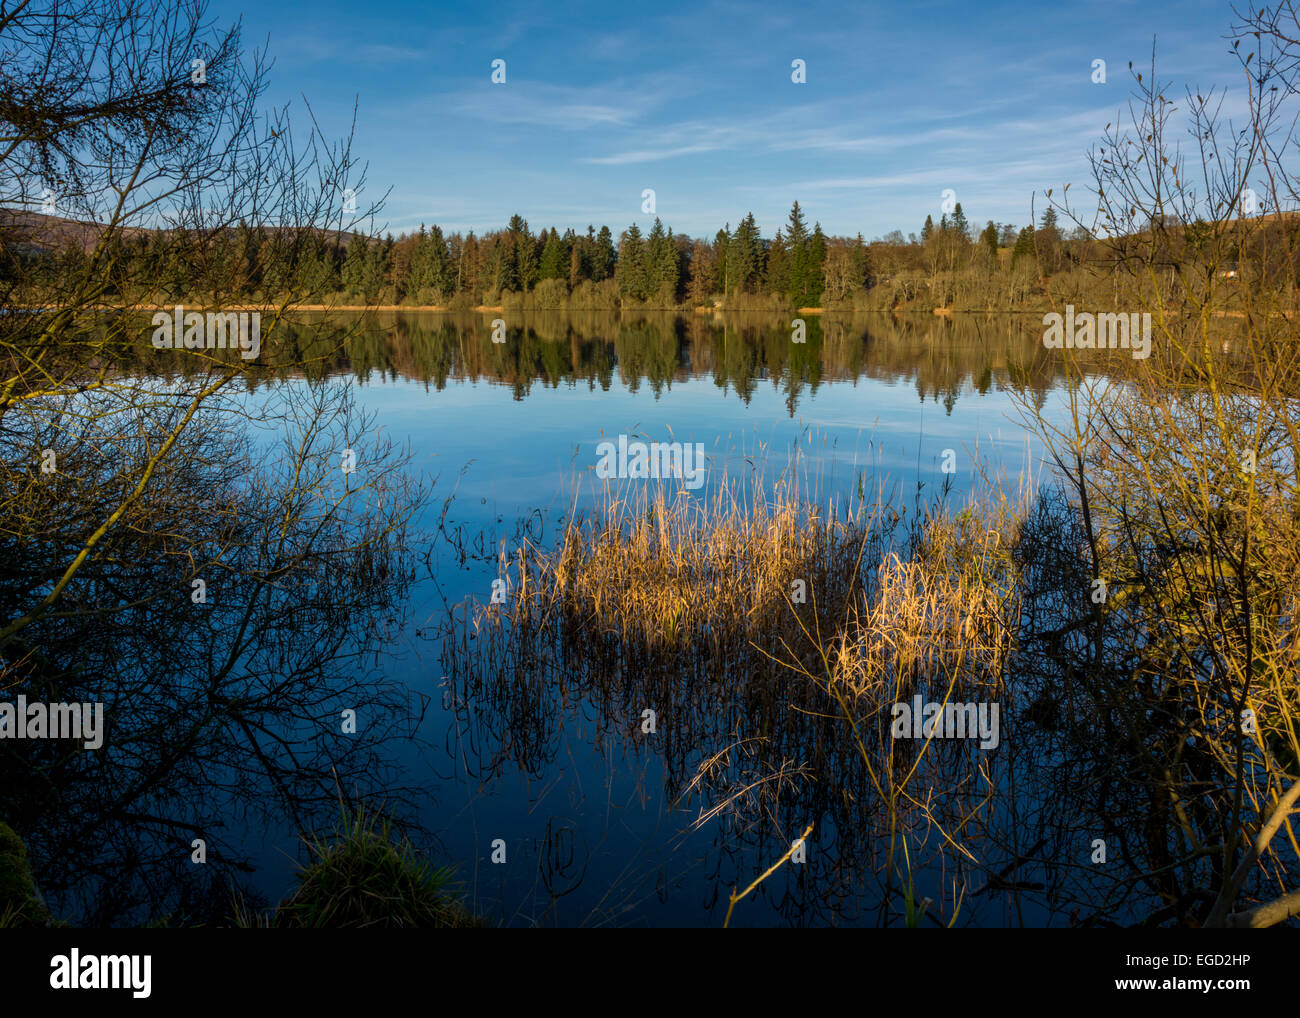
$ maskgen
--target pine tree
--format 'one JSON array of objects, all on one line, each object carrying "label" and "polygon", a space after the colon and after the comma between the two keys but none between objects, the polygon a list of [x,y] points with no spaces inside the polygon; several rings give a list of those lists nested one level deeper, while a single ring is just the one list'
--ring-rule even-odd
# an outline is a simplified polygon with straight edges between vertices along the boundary
[{"label": "pine tree", "polygon": [[616,269],[617,256],[614,245],[611,232],[607,226],[602,226],[596,239],[591,269],[591,278],[597,282],[612,278]]},{"label": "pine tree", "polygon": [[430,232],[427,243],[428,251],[428,279],[426,285],[430,286],[442,299],[450,295],[456,290],[452,276],[452,265],[448,247],[440,227],[434,226]]},{"label": "pine tree", "polygon": [[[238,242],[240,263],[243,279],[243,288],[250,296],[256,291],[261,282],[262,272],[259,257],[260,243],[258,233],[241,221]],[[160,268],[153,268],[153,275],[157,274]]]},{"label": "pine tree", "polygon": [[322,246],[322,260],[325,274],[322,286],[322,293],[333,293],[342,289],[340,274],[342,262],[343,251],[336,241],[331,240],[325,242]]},{"label": "pine tree", "polygon": [[854,279],[857,287],[868,287],[872,286],[870,253],[864,241],[862,234],[858,232],[853,250],[854,272]]},{"label": "pine tree", "polygon": [[367,301],[372,302],[376,300],[384,287],[387,267],[383,242],[372,242],[366,249],[362,273],[362,290]]},{"label": "pine tree", "polygon": [[360,234],[354,232],[351,237],[347,246],[347,251],[342,271],[342,283],[345,290],[352,296],[358,296],[364,293],[366,254],[366,244]]},{"label": "pine tree", "polygon": [[409,266],[408,286],[410,292],[418,298],[421,291],[429,288],[431,271],[428,235],[425,225],[421,223],[419,230],[413,239],[413,243]]},{"label": "pine tree", "polygon": [[714,254],[714,269],[718,286],[725,298],[731,291],[731,269],[728,258],[730,249],[731,234],[728,222],[716,235],[713,246]]},{"label": "pine tree", "polygon": [[537,279],[537,261],[534,239],[530,236],[525,234],[516,238],[515,249],[515,277],[517,281],[517,289],[521,292],[527,292],[535,283]]},{"label": "pine tree", "polygon": [[501,290],[526,292],[536,279],[537,265],[534,239],[525,220],[517,213],[511,216],[504,240],[505,249],[502,254]]},{"label": "pine tree", "polygon": [[416,296],[418,300],[441,299],[450,292],[450,260],[440,228],[436,226],[428,233],[422,224],[410,262],[410,275],[408,291]]},{"label": "pine tree", "polygon": [[666,234],[662,221],[657,216],[647,239],[647,253],[646,264],[647,288],[650,293],[657,294],[660,288],[661,278],[659,261],[662,255]]},{"label": "pine tree", "polygon": [[1052,241],[1060,241],[1060,236],[1057,215],[1053,207],[1048,206],[1045,210],[1041,219],[1040,230],[1043,238]]},{"label": "pine tree", "polygon": [[483,256],[482,245],[471,230],[461,247],[457,261],[456,292],[467,291],[476,301],[481,296],[483,279]]},{"label": "pine tree", "polygon": [[785,293],[796,306],[801,306],[807,287],[809,272],[808,234],[804,217],[796,200],[790,213],[785,234],[785,244],[788,255],[789,272]]},{"label": "pine tree", "polygon": [[504,291],[518,291],[519,287],[514,239],[506,233],[485,238],[484,243],[486,249],[483,256],[485,277],[483,282],[498,298]]},{"label": "pine tree", "polygon": [[779,228],[767,250],[767,276],[766,280],[768,292],[788,297],[791,287],[791,258],[786,241]]},{"label": "pine tree", "polygon": [[[653,281],[650,292],[664,302],[675,305],[678,301],[681,273],[680,256],[676,241],[671,230],[665,230],[657,217],[649,246],[649,273]],[[655,230],[659,235],[656,241]]]},{"label": "pine tree", "polygon": [[1058,226],[1057,215],[1054,209],[1049,205],[1043,214],[1036,240],[1036,247],[1041,271],[1047,274],[1055,273],[1062,264],[1064,255],[1062,234]]},{"label": "pine tree", "polygon": [[955,206],[951,226],[959,241],[968,243],[970,238],[968,222],[963,210],[960,201]]},{"label": "pine tree", "polygon": [[934,225],[931,215],[927,215],[925,222],[922,229],[920,238],[923,245],[934,235]]},{"label": "pine tree", "polygon": [[551,230],[545,241],[539,267],[539,275],[541,279],[567,279],[569,267],[569,253],[557,230]]},{"label": "pine tree", "polygon": [[1035,247],[1034,229],[1032,225],[1028,225],[1021,230],[1012,251],[1012,265],[1024,257],[1035,258],[1036,254]]},{"label": "pine tree", "polygon": [[786,232],[786,242],[789,249],[794,250],[799,249],[808,239],[808,233],[804,216],[797,201],[795,201],[790,212]]},{"label": "pine tree", "polygon": [[763,273],[761,238],[752,211],[741,221],[732,237],[728,257],[728,270],[733,288],[740,292],[750,292],[760,285]]},{"label": "pine tree", "polygon": [[999,243],[999,232],[995,223],[990,219],[980,237],[980,241],[988,250],[995,263],[997,262]]},{"label": "pine tree", "polygon": [[649,280],[647,270],[647,258],[645,241],[637,225],[633,223],[621,238],[618,254],[616,276],[621,294],[634,300],[645,300],[649,292]]},{"label": "pine tree", "polygon": [[820,306],[824,285],[824,267],[827,251],[826,239],[819,222],[816,222],[809,243],[808,271],[805,288],[805,297],[808,302],[806,306]]}]

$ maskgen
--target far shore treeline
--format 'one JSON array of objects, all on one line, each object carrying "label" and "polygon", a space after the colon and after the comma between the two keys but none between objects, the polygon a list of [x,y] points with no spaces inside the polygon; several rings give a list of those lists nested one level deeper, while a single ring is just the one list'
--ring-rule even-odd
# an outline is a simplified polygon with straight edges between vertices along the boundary
[{"label": "far shore treeline", "polygon": [[[1079,267],[1096,244],[1084,229],[1062,230],[1053,209],[1046,210],[1037,229],[989,222],[981,233],[969,224],[960,203],[936,223],[928,216],[919,234],[892,233],[868,242],[861,237],[829,236],[794,203],[786,221],[764,238],[752,212],[720,229],[710,240],[675,233],[657,217],[647,231],[634,223],[616,236],[608,226],[534,232],[523,216],[513,215],[504,229],[485,233],[446,233],[437,225],[401,235],[316,230],[308,234],[245,224],[214,231],[207,244],[209,265],[201,267],[173,256],[167,231],[140,229],[113,234],[107,242],[119,247],[105,259],[127,283],[108,291],[149,300],[219,293],[223,299],[278,301],[286,295],[336,305],[403,305],[459,309],[515,303],[581,309],[714,307],[775,309],[808,307],[871,309],[980,303],[982,307],[1020,304],[1042,274]],[[96,245],[99,226],[9,211],[3,230],[22,232],[28,241],[26,264],[0,266],[1,273],[37,282],[78,276]]]},{"label": "far shore treeline", "polygon": [[[1050,204],[1034,226],[988,223],[981,231],[970,225],[959,202],[936,222],[928,215],[918,235],[894,232],[873,240],[828,235],[794,203],[786,221],[764,238],[752,212],[705,240],[674,232],[657,217],[646,232],[634,222],[616,237],[608,226],[534,232],[518,213],[502,231],[447,233],[435,225],[397,236],[339,229],[294,230],[240,223],[211,230],[168,231],[138,228],[111,230],[105,225],[0,209],[0,232],[6,241],[0,284],[29,289],[31,301],[54,306],[67,282],[93,274],[105,298],[148,307],[182,299],[228,305],[254,303],[365,307],[386,306],[462,311],[478,308],[798,310],[1032,310],[1074,299],[1108,307],[1115,301],[1114,270],[1143,236],[1097,237],[1080,225],[1067,229]],[[1177,223],[1167,217],[1149,236],[1159,235],[1164,264],[1198,265],[1211,275],[1235,283],[1239,270],[1296,277],[1300,268],[1276,254],[1297,249],[1292,236],[1300,224],[1294,216],[1261,216],[1258,229],[1241,235],[1232,221]],[[202,263],[177,251],[195,251],[198,238]]]}]

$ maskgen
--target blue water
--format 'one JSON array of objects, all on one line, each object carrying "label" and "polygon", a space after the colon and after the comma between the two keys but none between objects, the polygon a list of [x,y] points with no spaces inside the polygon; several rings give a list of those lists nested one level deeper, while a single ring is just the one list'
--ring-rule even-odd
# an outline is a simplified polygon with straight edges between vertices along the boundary
[{"label": "blue water", "polygon": [[[1016,486],[1027,471],[1042,475],[1041,446],[1022,424],[1005,375],[993,370],[980,393],[975,370],[951,370],[943,391],[926,392],[909,370],[874,370],[871,361],[871,324],[861,329],[865,371],[821,376],[815,387],[783,376],[759,379],[746,400],[710,372],[684,368],[656,386],[615,373],[611,385],[537,379],[520,399],[517,381],[450,377],[443,388],[375,369],[354,380],[359,403],[386,435],[410,445],[416,470],[437,484],[423,523],[430,526],[454,485],[448,524],[481,538],[488,557],[502,543],[512,553],[518,519],[530,519],[530,534],[546,543],[571,508],[590,505],[598,489],[596,445],[624,434],[633,440],[704,444],[707,465],[701,499],[724,480],[755,479],[770,487],[798,450],[801,474],[821,498],[849,496],[861,475],[902,504],[936,493],[949,480],[955,501],[982,487],[976,463]],[[665,773],[654,736],[640,733],[638,717],[604,718],[591,703],[572,704],[555,719],[540,773],[530,775],[509,754],[488,771],[496,740],[475,734],[476,703],[451,710],[434,629],[446,616],[446,603],[489,600],[497,565],[489,560],[459,565],[444,542],[433,540],[430,572],[414,588],[409,623],[393,634],[384,668],[430,701],[420,734],[432,748],[397,750],[415,781],[428,792],[419,811],[437,857],[455,866],[470,905],[492,921],[520,925],[721,925],[731,887],[744,886],[780,856],[797,829],[734,844],[719,820],[691,827],[709,801],[698,796],[674,809],[664,792]],[[825,866],[789,865],[738,906],[733,924],[876,922],[869,887],[837,908],[812,907]],[[279,852],[266,856],[261,881],[274,899],[293,867]],[[946,341],[941,322],[917,346],[918,363]],[[834,832],[824,827],[811,838],[810,852],[834,853]],[[945,451],[953,450],[957,470],[946,476],[941,469]],[[505,864],[491,862],[496,839],[505,844]],[[1048,390],[1045,414],[1057,413],[1057,392]]]},{"label": "blue water", "polygon": [[[704,444],[705,484],[692,496],[705,499],[724,479],[754,481],[770,489],[798,452],[799,472],[818,499],[847,498],[863,477],[870,493],[878,485],[900,506],[937,496],[946,480],[957,503],[985,487],[981,469],[1014,489],[1028,476],[1045,476],[1041,444],[1021,423],[1006,364],[1008,348],[1028,361],[1042,355],[1013,323],[985,324],[976,337],[938,321],[911,339],[882,317],[848,328],[848,342],[859,344],[859,370],[820,371],[815,385],[791,371],[757,379],[746,398],[697,362],[691,339],[679,334],[679,365],[669,378],[645,379],[616,368],[608,385],[538,376],[525,385],[453,367],[442,385],[389,368],[335,373],[334,381],[354,384],[358,403],[384,435],[410,446],[415,474],[437,484],[418,527],[430,532],[454,488],[447,527],[473,539],[483,555],[462,565],[445,540],[430,536],[405,623],[391,633],[381,666],[428,704],[419,739],[392,749],[420,791],[418,815],[429,836],[422,846],[454,868],[469,905],[490,921],[514,925],[722,925],[732,887],[744,887],[779,857],[801,830],[757,824],[746,838],[720,819],[692,826],[711,801],[707,792],[675,806],[668,799],[658,735],[641,734],[638,715],[607,718],[589,701],[557,707],[533,773],[491,734],[490,706],[468,700],[453,705],[435,633],[450,605],[489,601],[498,547],[513,553],[519,520],[527,520],[531,538],[545,546],[572,508],[590,506],[597,492],[597,444],[624,434],[633,440]],[[733,925],[878,923],[881,877],[866,871],[838,872],[834,825],[822,821],[808,844],[809,863],[785,866],[736,908]],[[254,881],[273,902],[289,890],[296,846],[288,830],[257,831],[248,841],[259,868]],[[1035,386],[1046,417],[1061,413],[1059,382],[1048,369]],[[962,921],[1006,921],[1005,902],[965,903]],[[917,893],[941,899],[951,874],[920,869]],[[879,332],[889,336],[889,366],[872,361]],[[978,344],[992,333],[1003,349],[982,351]],[[924,366],[944,384],[919,381]],[[940,469],[948,449],[956,472]],[[722,748],[701,744],[694,759]],[[504,843],[505,864],[490,860]]]}]

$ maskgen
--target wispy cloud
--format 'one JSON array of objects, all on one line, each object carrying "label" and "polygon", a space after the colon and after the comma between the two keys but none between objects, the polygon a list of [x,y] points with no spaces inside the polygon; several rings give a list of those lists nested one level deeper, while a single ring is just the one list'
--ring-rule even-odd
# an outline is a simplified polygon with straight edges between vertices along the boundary
[{"label": "wispy cloud", "polygon": [[[1231,13],[1170,0],[1044,8],[1029,19],[998,3],[975,7],[945,0],[854,7],[809,0],[794,6],[754,0],[668,0],[631,12],[595,4],[532,6],[514,0],[492,5],[441,5],[435,10],[403,0],[370,11],[340,0],[319,0],[319,24],[337,25],[334,31],[303,25],[301,13],[274,3],[245,14],[245,37],[257,41],[270,31],[284,100],[305,92],[331,124],[350,125],[351,96],[361,95],[354,150],[370,163],[372,179],[395,186],[388,211],[395,230],[435,221],[456,229],[496,227],[514,210],[548,226],[641,222],[641,187],[655,186],[664,222],[700,236],[750,210],[773,229],[796,197],[829,232],[912,230],[938,209],[942,190],[954,189],[971,219],[1025,222],[1034,194],[1069,181],[1082,191],[1089,176],[1087,155],[1108,122],[1128,113],[1130,59],[1145,70],[1155,34],[1160,70],[1180,108],[1174,126],[1185,139],[1185,87],[1229,86],[1224,115],[1242,117],[1241,70],[1226,47]],[[490,62],[507,59],[507,84],[490,83]],[[807,60],[807,83],[790,81],[790,60]],[[1108,83],[1092,84],[1091,61],[1107,60]]]}]

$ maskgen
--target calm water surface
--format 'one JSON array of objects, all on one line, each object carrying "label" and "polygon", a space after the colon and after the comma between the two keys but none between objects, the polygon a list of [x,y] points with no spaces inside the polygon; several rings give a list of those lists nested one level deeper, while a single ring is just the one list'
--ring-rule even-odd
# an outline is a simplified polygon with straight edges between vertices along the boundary
[{"label": "calm water surface", "polygon": [[[732,886],[744,887],[782,854],[806,823],[817,823],[806,865],[784,867],[736,909],[735,925],[878,924],[883,893],[877,860],[853,856],[829,814],[764,817],[695,823],[712,802],[708,791],[672,805],[685,775],[670,772],[658,739],[689,739],[684,758],[696,761],[719,750],[707,725],[664,715],[657,736],[642,735],[636,705],[613,708],[540,691],[533,716],[508,718],[492,695],[472,696],[449,680],[439,637],[452,605],[489,600],[500,549],[510,555],[522,533],[545,547],[569,512],[595,500],[597,443],[619,438],[703,444],[706,483],[692,496],[704,500],[726,478],[770,490],[798,450],[801,474],[819,498],[844,500],[861,484],[882,488],[901,507],[936,498],[946,481],[956,502],[983,489],[976,465],[1013,487],[1044,472],[1039,443],[1022,425],[1016,395],[1059,415],[1063,378],[1041,343],[1041,328],[1020,318],[810,318],[806,344],[792,344],[787,318],[507,316],[507,342],[491,342],[491,316],[390,315],[369,318],[324,373],[354,383],[357,399],[382,433],[410,446],[416,473],[438,483],[419,526],[432,536],[451,493],[442,536],[428,538],[408,614],[393,623],[379,667],[412,693],[411,740],[390,748],[418,792],[416,806],[430,852],[454,866],[472,907],[491,921],[517,925],[721,925]],[[298,853],[291,829],[247,829],[244,844],[256,867],[250,881],[273,903],[289,890]],[[991,895],[963,905],[962,922],[996,923],[1012,920],[1009,903]],[[920,868],[918,893],[935,897],[953,874]],[[490,862],[496,840],[505,844],[507,863]],[[955,452],[956,473],[941,471],[946,449]],[[463,557],[444,535],[453,533],[469,554]]]}]

